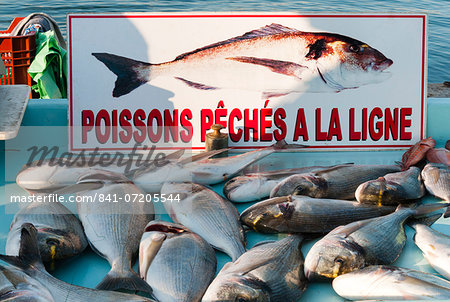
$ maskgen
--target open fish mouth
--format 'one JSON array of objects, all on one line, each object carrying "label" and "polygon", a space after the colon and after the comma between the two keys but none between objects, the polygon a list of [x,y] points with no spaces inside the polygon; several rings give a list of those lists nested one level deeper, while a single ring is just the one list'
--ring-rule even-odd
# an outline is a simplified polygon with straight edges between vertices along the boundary
[{"label": "open fish mouth", "polygon": [[370,70],[382,72],[384,71],[393,64],[393,61],[390,59],[386,59],[378,63],[373,62],[369,65],[368,70]]}]

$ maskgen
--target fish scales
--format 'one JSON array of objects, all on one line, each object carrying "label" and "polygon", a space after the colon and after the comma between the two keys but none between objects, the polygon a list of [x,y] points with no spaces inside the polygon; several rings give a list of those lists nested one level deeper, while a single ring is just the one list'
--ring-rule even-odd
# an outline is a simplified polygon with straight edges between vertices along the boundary
[{"label": "fish scales", "polygon": [[390,264],[396,260],[400,254],[406,242],[406,237],[403,225],[410,216],[424,215],[443,208],[447,207],[449,203],[441,204],[436,204],[425,204],[413,209],[399,206],[395,212],[385,216],[353,222],[347,225],[339,226],[313,245],[305,259],[305,274],[309,279],[322,278],[335,278],[340,275],[356,270],[369,265],[380,264]]},{"label": "fish scales", "polygon": [[391,266],[379,265],[367,267],[347,274],[342,275],[333,280],[333,288],[337,294],[346,299],[355,300],[448,300],[450,297],[450,282],[431,274],[409,269]]},{"label": "fish scales", "polygon": [[400,167],[392,165],[341,165],[315,172],[293,175],[280,182],[271,192],[270,197],[283,196],[292,194],[297,195],[305,195],[317,198],[344,199],[355,199],[355,192],[359,185],[367,181],[372,180],[390,173],[400,171]]},{"label": "fish scales", "polygon": [[241,221],[245,224],[259,232],[268,233],[325,233],[330,231],[336,227],[342,225],[358,220],[371,218],[391,213],[396,209],[393,207],[380,207],[373,205],[360,204],[354,201],[313,198],[305,196],[289,196],[273,198],[254,204],[241,213]]},{"label": "fish scales", "polygon": [[0,259],[24,271],[26,274],[44,284],[53,297],[55,302],[69,302],[102,301],[114,302],[121,301],[133,301],[150,302],[154,300],[140,296],[111,291],[99,290],[77,286],[64,282],[50,275],[45,269],[40,260],[39,252],[37,244],[37,232],[32,224],[27,223],[22,226],[21,235],[21,245],[19,257],[0,255]]},{"label": "fish scales", "polygon": [[[160,248],[156,253],[149,267],[140,267],[141,273],[148,269],[145,279],[154,289],[153,293],[155,297],[162,301],[200,301],[203,294],[207,287],[214,277],[216,266],[216,257],[214,251],[210,245],[199,236],[182,226],[166,222],[161,222],[153,221],[147,225],[146,230],[141,241],[141,253],[140,258],[150,256],[145,253],[145,247],[148,246],[147,238],[151,239],[153,234],[164,234],[165,238]],[[158,230],[159,225],[167,226],[167,230],[164,229]],[[176,230],[171,234],[171,228]],[[165,279],[160,277],[165,275]],[[145,261],[140,263],[141,266]]]},{"label": "fish scales", "polygon": [[406,237],[404,227],[404,223],[411,215],[410,211],[397,211],[388,219],[384,217],[375,218],[372,223],[364,226],[357,231],[349,235],[364,248],[367,246],[365,242],[369,241],[370,248],[366,249],[366,262],[372,264],[389,264],[395,261],[406,243]]},{"label": "fish scales", "polygon": [[[94,173],[85,175],[75,186],[82,184],[96,184],[95,189],[80,192],[77,194],[86,198],[91,197],[94,202],[81,202],[77,204],[77,211],[84,228],[91,247],[101,256],[107,259],[111,266],[111,270],[96,288],[113,290],[121,288],[151,292],[151,288],[132,270],[132,260],[138,251],[140,239],[148,222],[154,218],[154,208],[152,202],[126,202],[125,195],[139,195],[144,193],[122,175],[99,170]],[[117,202],[102,202],[97,199],[97,194],[107,196],[119,196]]]},{"label": "fish scales", "polygon": [[[397,169],[392,166],[373,166],[374,170],[370,171],[362,169],[355,169],[351,167],[353,166],[348,166],[348,168],[344,168],[333,171],[328,172],[326,178],[329,192],[341,192],[337,193],[342,197],[353,199],[355,191],[358,185],[362,182],[373,179],[385,171],[391,171]],[[337,196],[333,196],[334,193],[329,193],[332,195],[327,198],[340,198]],[[349,176],[351,177],[344,177]]]},{"label": "fish scales", "polygon": [[81,223],[63,204],[56,202],[47,202],[43,203],[33,203],[27,204],[17,212],[11,224],[5,248],[6,255],[18,255],[20,244],[20,233],[22,224],[27,223],[33,223],[38,229],[38,238],[41,255],[43,261],[53,263],[54,260],[61,260],[79,254],[86,248],[88,243]]},{"label": "fish scales", "polygon": [[201,185],[192,183],[184,182],[186,183],[165,183],[162,188],[161,194],[179,194],[182,199],[178,202],[167,202],[163,205],[172,219],[176,222],[184,225],[202,237],[214,247],[228,254],[234,260],[238,258],[245,250],[245,235],[239,220],[239,214],[236,208],[230,202],[225,200],[215,192]]},{"label": "fish scales", "polygon": [[424,256],[433,268],[443,276],[450,281],[450,237],[435,230],[426,225],[422,224],[413,224],[412,226],[416,232],[414,236],[414,241],[416,245],[420,248]]},{"label": "fish scales", "polygon": [[305,167],[288,169],[250,173],[235,177],[230,180],[224,185],[223,190],[224,195],[231,201],[236,202],[245,202],[258,200],[269,197],[271,190],[284,179],[294,174],[305,173],[317,170],[331,168],[324,166],[311,166],[309,167]]},{"label": "fish scales", "polygon": [[298,299],[306,288],[306,280],[302,272],[303,266],[303,257],[301,253],[300,246],[302,240],[301,236],[292,235],[275,242],[264,243],[254,247],[239,257],[237,261],[225,265],[208,288],[204,296],[202,301],[238,301],[238,298],[255,301],[293,301]]},{"label": "fish scales", "polygon": [[428,163],[422,171],[422,177],[424,181],[425,186],[428,192],[437,197],[445,200],[450,201],[450,167],[444,164],[432,163]]}]

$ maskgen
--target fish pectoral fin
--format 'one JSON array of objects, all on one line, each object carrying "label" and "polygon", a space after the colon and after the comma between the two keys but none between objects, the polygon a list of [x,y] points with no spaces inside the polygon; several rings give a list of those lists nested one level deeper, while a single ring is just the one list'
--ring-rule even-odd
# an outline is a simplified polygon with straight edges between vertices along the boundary
[{"label": "fish pectoral fin", "polygon": [[190,87],[201,90],[215,90],[219,88],[215,87],[214,87],[199,83],[191,81],[188,80],[180,77],[174,77],[177,79],[183,82],[189,86]]},{"label": "fish pectoral fin", "polygon": [[169,163],[171,161],[175,161],[180,159],[183,155],[185,151],[184,149],[181,149],[167,155],[163,158],[162,157],[163,163],[161,164],[156,165],[153,161],[141,163],[141,165],[134,169],[129,170],[129,171],[124,174],[127,178],[132,179],[134,179],[146,173],[150,173],[150,172],[154,171],[164,165]]},{"label": "fish pectoral fin", "polygon": [[301,79],[301,73],[308,69],[308,67],[295,63],[286,61],[269,59],[265,58],[259,58],[242,56],[240,57],[231,57],[226,59],[233,60],[239,62],[251,64],[260,65],[269,68],[271,71],[289,76],[292,76]]},{"label": "fish pectoral fin", "polygon": [[149,237],[140,243],[139,254],[139,272],[142,279],[146,280],[147,273],[149,268],[151,264],[166,238],[166,235],[158,233],[150,237]]},{"label": "fish pectoral fin", "polygon": [[263,92],[261,97],[263,98],[261,99],[271,99],[269,98],[281,97],[289,94],[292,92],[288,91],[290,92]]}]

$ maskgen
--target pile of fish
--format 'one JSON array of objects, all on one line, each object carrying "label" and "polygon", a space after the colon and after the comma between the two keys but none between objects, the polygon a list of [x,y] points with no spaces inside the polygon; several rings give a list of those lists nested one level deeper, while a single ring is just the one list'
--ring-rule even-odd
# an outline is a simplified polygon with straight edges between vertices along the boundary
[{"label": "pile of fish", "polygon": [[[182,150],[170,154],[162,166],[151,162],[127,172],[119,165],[63,167],[45,161],[24,167],[17,176],[17,184],[33,195],[60,194],[91,198],[94,202],[78,202],[76,216],[59,202],[30,203],[22,207],[14,217],[7,240],[6,255],[0,255],[0,300],[16,301],[180,301],[298,301],[307,288],[309,282],[334,279],[332,285],[337,294],[347,299],[450,299],[450,268],[450,236],[433,230],[433,224],[450,205],[449,149],[434,149],[436,144],[432,138],[427,138],[410,148],[403,156],[401,164],[383,165],[360,165],[349,163],[332,166],[316,166],[243,174],[244,169],[255,162],[281,149],[302,148],[281,142],[269,147],[229,157],[213,157],[227,150],[216,150],[184,158]],[[47,271],[84,251],[88,246],[111,264],[111,270],[94,290],[69,284],[50,275]],[[405,224],[415,229],[414,242],[430,264],[443,278],[422,272],[393,266],[406,244]],[[144,195],[150,193],[179,196],[176,200],[164,201],[164,211],[173,222],[162,220],[152,202],[126,202],[124,197]],[[279,234],[278,240],[260,242],[247,249],[246,232]],[[215,250],[225,253],[230,260],[216,273],[217,260]],[[303,241],[316,240],[305,257],[301,250]],[[225,181],[222,196],[208,186]],[[241,203],[253,201],[240,215],[233,202]],[[427,192],[438,198],[432,202],[420,202]],[[116,202],[106,202],[95,198],[99,196],[116,196]],[[139,271],[132,270],[135,259],[139,259]],[[123,293],[116,290],[127,290],[133,293]]]}]

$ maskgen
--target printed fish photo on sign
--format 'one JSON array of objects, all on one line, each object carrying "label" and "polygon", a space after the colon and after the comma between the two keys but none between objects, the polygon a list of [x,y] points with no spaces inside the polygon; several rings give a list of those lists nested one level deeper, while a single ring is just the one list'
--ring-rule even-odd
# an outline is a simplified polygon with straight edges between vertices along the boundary
[{"label": "printed fish photo on sign", "polygon": [[[363,42],[340,34],[323,32],[305,32],[274,23],[249,32],[243,35],[209,45],[180,55],[170,62],[158,63],[147,63],[108,53],[91,53],[117,76],[112,97],[119,97],[126,94],[157,77],[172,77],[181,81],[193,88],[201,90],[213,90],[223,88],[235,88],[253,90],[262,92],[262,97],[266,98],[284,95],[295,92],[338,92],[345,89],[354,89],[364,85],[381,82],[390,77],[390,73],[385,71],[394,62],[379,51]],[[248,77],[253,79],[247,82]]]}]

